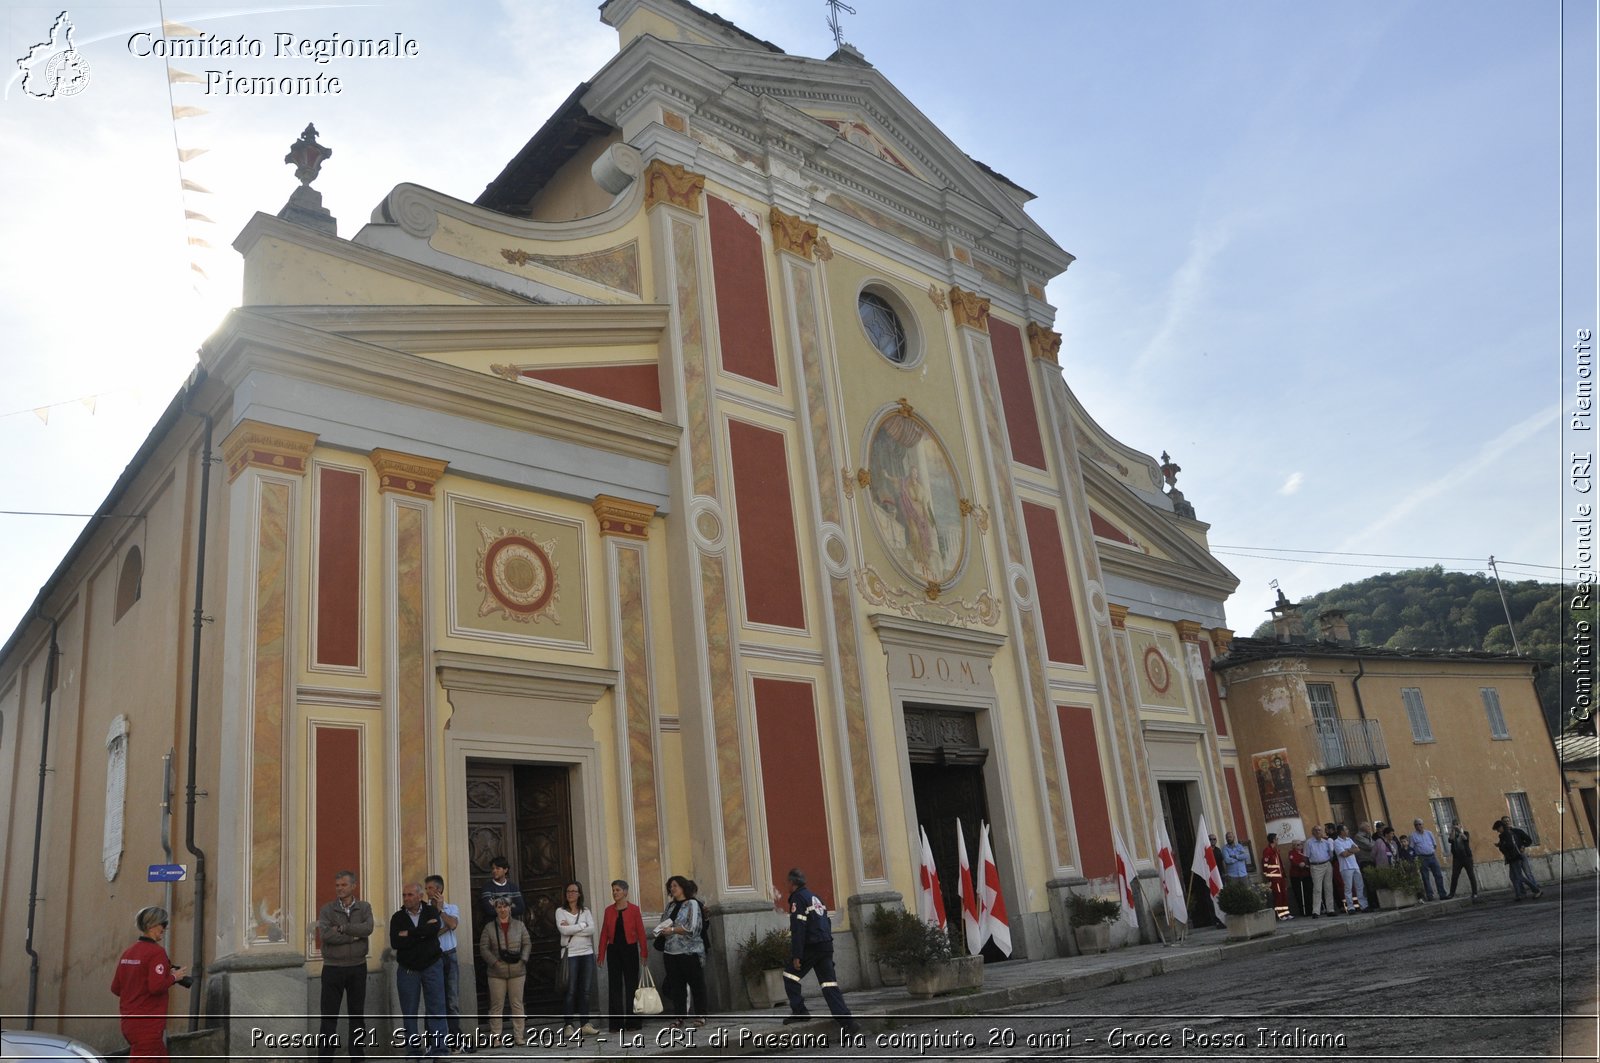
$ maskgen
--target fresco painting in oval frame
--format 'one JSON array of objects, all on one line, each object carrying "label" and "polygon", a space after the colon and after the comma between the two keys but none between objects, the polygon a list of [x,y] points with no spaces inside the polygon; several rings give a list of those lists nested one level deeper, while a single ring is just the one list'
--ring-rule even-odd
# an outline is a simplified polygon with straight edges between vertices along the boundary
[{"label": "fresco painting in oval frame", "polygon": [[918,585],[947,588],[960,576],[966,556],[966,524],[961,511],[961,494],[949,455],[931,426],[902,406],[881,417],[868,438],[870,485],[867,492],[874,527],[895,568]]}]

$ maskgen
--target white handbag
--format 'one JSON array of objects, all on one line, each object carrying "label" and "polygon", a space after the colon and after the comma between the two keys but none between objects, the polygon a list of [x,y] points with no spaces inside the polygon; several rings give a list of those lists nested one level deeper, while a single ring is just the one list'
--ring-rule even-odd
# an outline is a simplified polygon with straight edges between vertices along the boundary
[{"label": "white handbag", "polygon": [[636,1015],[657,1015],[663,1012],[664,1006],[651,974],[647,966],[641,966],[641,978],[639,986],[634,993],[633,1008]]}]

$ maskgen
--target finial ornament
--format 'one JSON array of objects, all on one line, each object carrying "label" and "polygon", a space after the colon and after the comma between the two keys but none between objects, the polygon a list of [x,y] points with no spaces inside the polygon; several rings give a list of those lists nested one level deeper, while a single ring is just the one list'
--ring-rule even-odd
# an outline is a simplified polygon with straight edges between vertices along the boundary
[{"label": "finial ornament", "polygon": [[303,186],[309,186],[319,175],[322,163],[332,156],[332,150],[316,142],[318,133],[313,124],[308,124],[298,140],[293,143],[284,159],[284,163],[296,165],[295,176]]},{"label": "finial ornament", "polygon": [[841,12],[852,15],[856,14],[856,10],[841,0],[825,0],[826,5],[829,9],[830,13],[827,20],[827,24],[835,40],[836,48],[843,48],[846,43],[843,38],[839,16]]}]

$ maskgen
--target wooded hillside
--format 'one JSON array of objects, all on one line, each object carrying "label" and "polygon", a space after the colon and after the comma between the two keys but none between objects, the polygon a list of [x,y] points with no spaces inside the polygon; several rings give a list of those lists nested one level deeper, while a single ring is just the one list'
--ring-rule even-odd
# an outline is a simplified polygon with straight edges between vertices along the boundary
[{"label": "wooded hillside", "polygon": [[[1371,576],[1298,601],[1307,631],[1315,637],[1318,616],[1323,609],[1344,609],[1353,640],[1359,644],[1400,649],[1463,649],[1513,653],[1513,642],[1500,597],[1491,578],[1477,574],[1445,571],[1439,566]],[[1572,590],[1555,583],[1528,580],[1502,583],[1521,654],[1548,662],[1535,681],[1549,727],[1557,734],[1563,725],[1562,706],[1571,704],[1571,652],[1563,668],[1563,610],[1570,604]],[[1255,629],[1255,638],[1274,637],[1270,620]]]}]

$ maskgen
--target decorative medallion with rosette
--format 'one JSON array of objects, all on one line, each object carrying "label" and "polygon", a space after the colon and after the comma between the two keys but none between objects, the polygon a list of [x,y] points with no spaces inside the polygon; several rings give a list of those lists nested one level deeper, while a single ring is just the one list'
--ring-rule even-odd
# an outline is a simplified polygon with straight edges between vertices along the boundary
[{"label": "decorative medallion with rosette", "polygon": [[479,617],[497,613],[509,620],[534,624],[543,619],[560,624],[555,608],[560,598],[557,578],[558,566],[553,559],[555,541],[539,542],[520,530],[502,528],[496,531],[478,523],[477,528],[483,540],[476,562],[477,587],[485,595],[478,612]]},{"label": "decorative medallion with rosette", "polygon": [[1165,656],[1156,646],[1147,647],[1144,657],[1144,666],[1146,677],[1157,694],[1166,694],[1170,687],[1171,677]]}]

